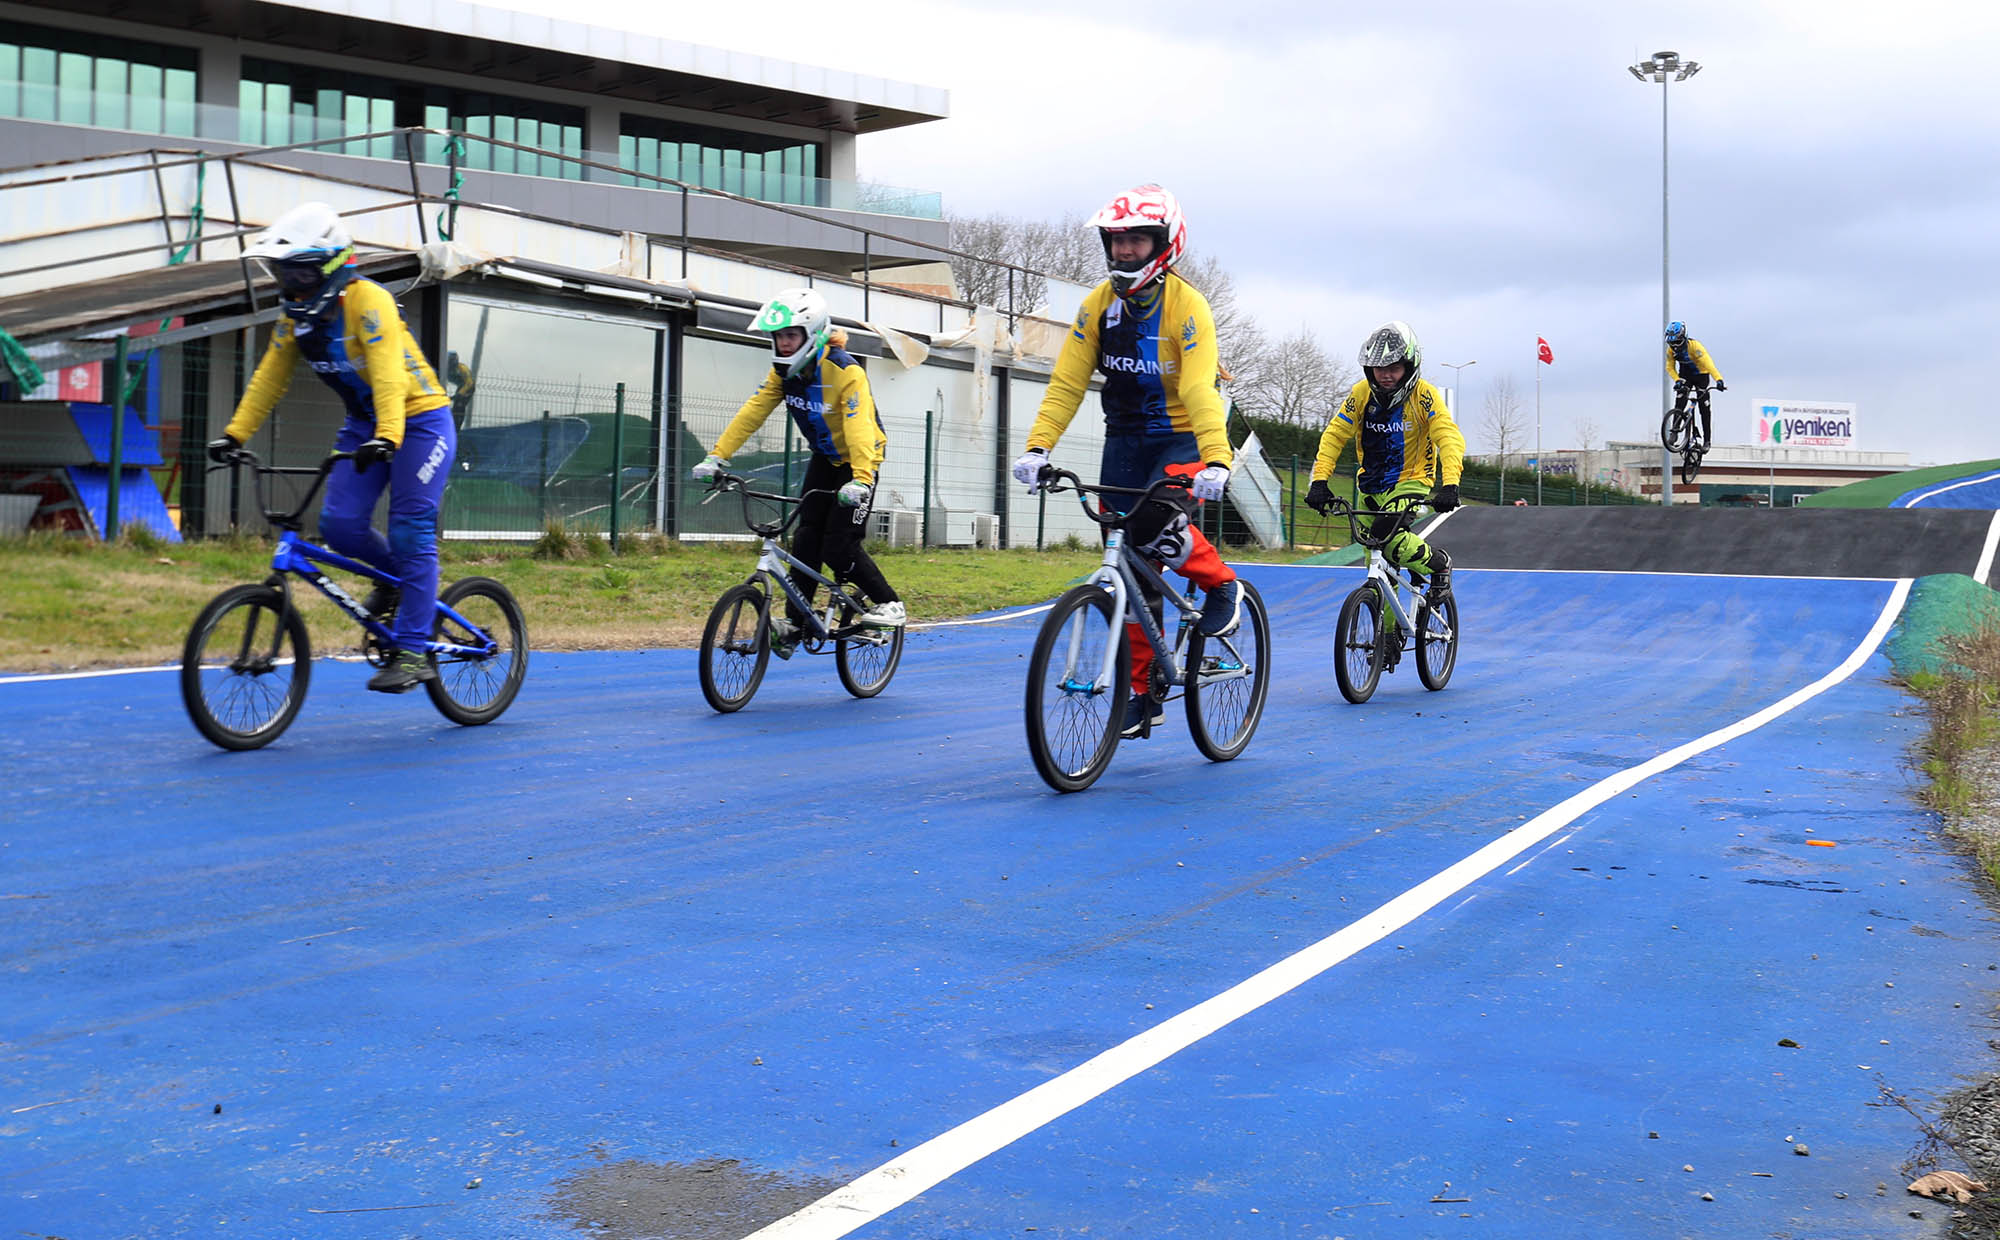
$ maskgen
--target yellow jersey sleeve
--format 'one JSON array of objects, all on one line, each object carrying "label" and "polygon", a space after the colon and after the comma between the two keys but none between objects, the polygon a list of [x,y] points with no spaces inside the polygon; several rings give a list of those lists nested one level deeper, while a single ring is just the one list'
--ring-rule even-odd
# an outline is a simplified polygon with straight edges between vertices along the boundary
[{"label": "yellow jersey sleeve", "polygon": [[1027,441],[1027,449],[1052,449],[1075,415],[1089,389],[1090,379],[1098,364],[1100,323],[1109,298],[1114,295],[1108,280],[1086,296],[1059,354]]},{"label": "yellow jersey sleeve", "polygon": [[1424,403],[1427,410],[1427,431],[1430,444],[1436,455],[1439,474],[1438,485],[1457,485],[1461,480],[1466,443],[1439,391],[1428,381],[1420,381],[1420,390],[1425,398]]},{"label": "yellow jersey sleeve", "polygon": [[865,371],[856,363],[839,368],[835,394],[835,415],[842,430],[841,445],[856,481],[872,485],[885,450],[886,443]]},{"label": "yellow jersey sleeve", "polygon": [[775,367],[766,372],[765,381],[757,390],[738,410],[715,445],[713,454],[725,460],[729,460],[762,425],[771,413],[783,400],[783,384]]},{"label": "yellow jersey sleeve", "polygon": [[1177,275],[1169,275],[1169,289],[1177,295],[1164,326],[1177,333],[1165,343],[1180,350],[1176,393],[1199,444],[1203,461],[1233,465],[1233,453],[1227,437],[1227,413],[1218,385],[1219,349],[1211,308],[1200,292]]},{"label": "yellow jersey sleeve", "polygon": [[281,314],[273,326],[269,343],[224,432],[240,444],[247,443],[260,427],[290,386],[299,356],[292,319]]},{"label": "yellow jersey sleeve", "polygon": [[1312,472],[1313,481],[1326,481],[1331,478],[1341,455],[1358,433],[1358,422],[1366,407],[1369,397],[1367,381],[1365,379],[1354,387],[1329,421],[1321,436],[1319,449]]}]

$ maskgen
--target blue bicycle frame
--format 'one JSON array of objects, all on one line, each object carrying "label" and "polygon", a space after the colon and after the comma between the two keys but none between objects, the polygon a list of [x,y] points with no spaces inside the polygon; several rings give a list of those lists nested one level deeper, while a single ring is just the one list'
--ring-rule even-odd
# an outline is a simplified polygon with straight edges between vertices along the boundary
[{"label": "blue bicycle frame", "polygon": [[[283,592],[287,609],[292,608],[289,574],[298,574],[346,611],[354,620],[386,646],[393,647],[397,644],[387,626],[373,618],[358,600],[317,566],[323,564],[399,588],[402,581],[366,564],[306,541],[297,529],[283,528],[271,562],[272,574],[266,581]],[[423,651],[434,654],[485,657],[496,653],[498,645],[489,635],[482,645],[473,646],[428,638]],[[467,632],[485,632],[440,600],[436,612],[453,620]]]}]

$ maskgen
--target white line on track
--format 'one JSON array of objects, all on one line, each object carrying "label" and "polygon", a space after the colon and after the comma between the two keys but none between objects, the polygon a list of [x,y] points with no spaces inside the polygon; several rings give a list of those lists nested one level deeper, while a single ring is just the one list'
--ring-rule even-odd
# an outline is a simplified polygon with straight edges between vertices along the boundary
[{"label": "white line on track", "polygon": [[1765,725],[1846,680],[1872,656],[1906,602],[1912,579],[1899,579],[1869,633],[1841,664],[1819,679],[1755,713],[1605,779],[1536,816],[1326,938],[1050,1080],[927,1141],[800,1210],[753,1233],[747,1240],[835,1240],[895,1209],[939,1183],[1314,978],[1433,909],[1447,899],[1570,826],[1578,817],[1651,777]]},{"label": "white line on track", "polygon": [[178,665],[163,665],[154,667],[103,669],[68,673],[34,674],[0,677],[0,685],[83,679],[110,676],[173,671],[178,671]]},{"label": "white line on track", "polygon": [[1980,557],[1973,573],[1973,579],[1982,584],[1987,584],[1996,553],[1996,546],[2000,546],[2000,510],[1996,510],[1990,523]]},{"label": "white line on track", "polygon": [[2000,478],[2000,471],[1975,477],[1960,480],[1912,496],[1907,502],[1895,506],[1906,508],[1912,508],[1926,498],[1963,487]]}]

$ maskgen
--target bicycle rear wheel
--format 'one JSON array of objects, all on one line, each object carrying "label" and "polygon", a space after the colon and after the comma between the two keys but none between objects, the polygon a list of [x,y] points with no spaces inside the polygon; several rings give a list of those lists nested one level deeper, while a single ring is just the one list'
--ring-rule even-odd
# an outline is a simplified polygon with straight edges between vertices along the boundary
[{"label": "bicycle rear wheel", "polygon": [[[1112,596],[1097,585],[1076,586],[1058,599],[1041,628],[1031,658],[1025,701],[1026,734],[1031,755],[1040,777],[1059,793],[1087,789],[1107,769],[1121,735],[1129,688],[1129,657],[1124,631],[1112,628]],[[1109,685],[1099,681],[1107,650],[1113,653]]]},{"label": "bicycle rear wheel", "polygon": [[[899,664],[904,642],[905,629],[899,626],[892,630],[873,630],[851,637],[837,639],[835,645],[836,666],[843,686],[854,697],[866,699],[878,695],[888,684]],[[841,627],[853,626],[858,615],[851,609],[843,607],[840,618]]]},{"label": "bicycle rear wheel", "polygon": [[242,585],[219,594],[198,615],[185,641],[180,676],[180,691],[187,714],[203,736],[221,748],[240,751],[263,747],[283,733],[300,711],[310,681],[311,655],[306,625],[299,613],[286,607],[282,591],[269,585]]},{"label": "bicycle rear wheel", "polygon": [[1689,448],[1683,452],[1680,467],[1682,485],[1692,486],[1699,471],[1704,457],[1704,452],[1698,448]]},{"label": "bicycle rear wheel", "polygon": [[1381,624],[1382,599],[1376,587],[1370,582],[1355,589],[1344,602],[1336,624],[1335,671],[1341,692],[1350,703],[1362,704],[1373,694],[1381,675],[1384,658]]},{"label": "bicycle rear wheel", "polygon": [[1248,744],[1260,721],[1270,682],[1270,636],[1268,616],[1260,596],[1251,582],[1238,579],[1242,595],[1242,619],[1237,631],[1222,638],[1208,638],[1196,627],[1187,647],[1188,681],[1184,697],[1190,731],[1197,748],[1212,761],[1227,761],[1240,754]]},{"label": "bicycle rear wheel", "polygon": [[1434,608],[1428,605],[1420,606],[1416,624],[1416,654],[1419,677],[1426,688],[1435,691],[1443,689],[1449,681],[1455,668],[1459,637],[1459,614],[1454,595],[1447,594],[1440,606]]},{"label": "bicycle rear wheel", "polygon": [[474,627],[468,628],[440,610],[435,619],[434,640],[469,646],[482,645],[489,639],[497,646],[493,654],[432,654],[435,677],[423,685],[438,711],[454,723],[470,726],[491,722],[508,708],[523,683],[528,661],[528,638],[524,616],[516,600],[502,583],[488,578],[472,577],[454,582],[441,593],[439,603],[449,606]]},{"label": "bicycle rear wheel", "polygon": [[765,593],[747,582],[725,591],[712,610],[704,630],[698,663],[701,690],[713,709],[721,713],[731,713],[746,705],[757,690],[768,664],[770,652],[768,626],[765,622]]}]

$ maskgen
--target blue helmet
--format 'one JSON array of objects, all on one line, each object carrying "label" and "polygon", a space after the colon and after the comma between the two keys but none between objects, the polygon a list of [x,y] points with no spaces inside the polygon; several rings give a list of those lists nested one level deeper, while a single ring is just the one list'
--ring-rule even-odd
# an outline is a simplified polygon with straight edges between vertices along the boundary
[{"label": "blue helmet", "polygon": [[1674,321],[1669,323],[1665,331],[1665,339],[1668,344],[1677,346],[1685,341],[1687,333],[1684,322]]}]

